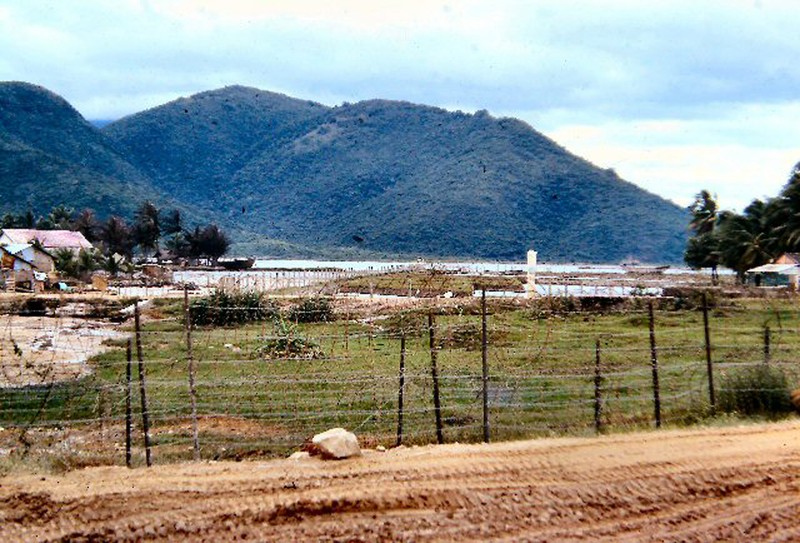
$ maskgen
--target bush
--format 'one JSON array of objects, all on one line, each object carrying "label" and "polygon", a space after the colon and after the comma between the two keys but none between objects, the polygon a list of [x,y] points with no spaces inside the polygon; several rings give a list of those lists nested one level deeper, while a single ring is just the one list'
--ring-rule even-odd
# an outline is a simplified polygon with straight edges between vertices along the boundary
[{"label": "bush", "polygon": [[720,384],[719,403],[721,411],[749,416],[755,415],[774,416],[785,414],[792,411],[789,388],[785,374],[780,368],[766,364],[760,364],[756,366],[735,369],[723,377]]},{"label": "bush", "polygon": [[334,320],[333,306],[328,298],[319,297],[307,298],[302,299],[289,310],[288,318],[291,322],[300,323],[329,322]]},{"label": "bush", "polygon": [[312,341],[297,336],[296,330],[293,325],[279,318],[275,325],[275,329],[276,337],[267,338],[263,345],[259,346],[254,352],[255,357],[270,359],[317,359],[324,358],[324,354],[318,345]]},{"label": "bush", "polygon": [[192,322],[196,325],[210,325],[225,326],[234,325],[257,321],[272,320],[276,319],[279,314],[278,310],[262,293],[250,292],[230,292],[222,290],[217,290],[212,294],[194,301],[191,305]]}]

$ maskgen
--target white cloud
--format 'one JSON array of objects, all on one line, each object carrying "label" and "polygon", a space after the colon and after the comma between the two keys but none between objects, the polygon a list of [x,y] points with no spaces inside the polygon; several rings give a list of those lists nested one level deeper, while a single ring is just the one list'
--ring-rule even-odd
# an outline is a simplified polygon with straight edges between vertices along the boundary
[{"label": "white cloud", "polygon": [[775,197],[788,178],[790,170],[800,158],[800,102],[782,105],[742,105],[713,120],[705,119],[691,121],[676,119],[630,122],[609,122],[590,125],[574,124],[557,125],[546,133],[571,151],[601,166],[615,169],[620,176],[658,194],[685,206],[700,189],[707,189],[720,195],[722,206],[740,211],[755,198]]},{"label": "white cloud", "polygon": [[88,118],[115,118],[185,95],[230,84],[245,84],[330,104],[372,98],[390,98],[473,111],[479,109],[523,118],[571,150],[659,194],[681,202],[701,188],[717,188],[724,205],[740,207],[752,197],[775,194],[790,167],[800,157],[796,90],[800,85],[800,41],[795,37],[800,5],[794,1],[676,0],[655,3],[636,0],[482,1],[364,0],[302,0],[84,0],[78,3],[37,0],[6,0],[0,8],[0,79],[33,81],[61,94]]}]

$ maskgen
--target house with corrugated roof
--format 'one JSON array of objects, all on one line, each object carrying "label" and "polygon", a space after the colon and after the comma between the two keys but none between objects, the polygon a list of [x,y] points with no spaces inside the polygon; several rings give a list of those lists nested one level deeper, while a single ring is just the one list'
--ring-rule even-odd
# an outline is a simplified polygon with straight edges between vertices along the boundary
[{"label": "house with corrugated roof", "polygon": [[20,255],[15,254],[6,246],[0,245],[0,268],[2,269],[14,271],[32,271],[36,268],[34,264]]},{"label": "house with corrugated roof", "polygon": [[772,262],[746,271],[746,282],[751,285],[769,287],[789,287],[797,291],[800,286],[800,253],[786,253],[777,258]]},{"label": "house with corrugated roof", "polygon": [[61,230],[12,229],[12,228],[0,230],[0,245],[30,244],[34,245],[38,245],[46,251],[51,254],[58,250],[65,249],[72,251],[76,255],[82,250],[93,250],[94,246],[79,231]]},{"label": "house with corrugated roof", "polygon": [[52,254],[37,244],[24,243],[26,244],[10,244],[0,246],[6,251],[31,263],[39,272],[50,273],[55,271],[55,260]]}]

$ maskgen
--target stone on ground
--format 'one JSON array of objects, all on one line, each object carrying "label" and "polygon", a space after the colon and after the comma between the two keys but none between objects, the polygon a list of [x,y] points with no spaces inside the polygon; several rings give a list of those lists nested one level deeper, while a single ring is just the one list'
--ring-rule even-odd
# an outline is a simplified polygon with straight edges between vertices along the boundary
[{"label": "stone on ground", "polygon": [[341,428],[335,428],[316,435],[312,439],[313,451],[326,459],[343,459],[361,455],[361,452],[357,437],[353,433]]}]

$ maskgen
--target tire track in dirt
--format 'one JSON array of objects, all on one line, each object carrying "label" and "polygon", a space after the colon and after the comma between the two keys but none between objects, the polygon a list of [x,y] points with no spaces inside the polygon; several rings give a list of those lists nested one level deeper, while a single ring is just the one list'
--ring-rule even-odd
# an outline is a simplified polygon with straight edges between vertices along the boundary
[{"label": "tire track in dirt", "polygon": [[0,538],[10,541],[185,540],[207,541],[258,540],[444,541],[455,540],[538,541],[568,540],[681,541],[800,539],[800,422],[796,421],[736,428],[655,432],[582,439],[556,439],[483,445],[458,445],[403,448],[342,462],[294,461],[186,464],[149,469],[95,468],[55,476],[15,475],[0,480]]}]

